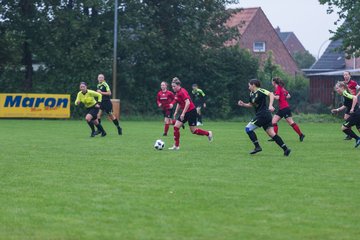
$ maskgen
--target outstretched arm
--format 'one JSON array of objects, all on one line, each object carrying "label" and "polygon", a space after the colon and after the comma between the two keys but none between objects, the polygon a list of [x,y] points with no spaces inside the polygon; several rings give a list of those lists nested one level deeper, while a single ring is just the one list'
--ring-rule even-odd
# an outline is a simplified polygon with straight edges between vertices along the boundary
[{"label": "outstretched arm", "polygon": [[337,113],[345,109],[346,108],[344,105],[340,107],[335,109],[331,109],[332,114],[333,113]]},{"label": "outstretched arm", "polygon": [[241,100],[239,100],[238,103],[238,105],[242,107],[251,108],[252,106],[252,104],[250,103],[245,103]]},{"label": "outstretched arm", "polygon": [[269,98],[270,98],[269,105],[269,109],[272,113],[275,109],[273,106],[274,98],[274,94],[271,92],[270,91]]},{"label": "outstretched arm", "polygon": [[350,110],[350,113],[353,113],[354,111],[354,109],[358,101],[358,100],[357,96],[353,96],[352,101],[352,106]]}]

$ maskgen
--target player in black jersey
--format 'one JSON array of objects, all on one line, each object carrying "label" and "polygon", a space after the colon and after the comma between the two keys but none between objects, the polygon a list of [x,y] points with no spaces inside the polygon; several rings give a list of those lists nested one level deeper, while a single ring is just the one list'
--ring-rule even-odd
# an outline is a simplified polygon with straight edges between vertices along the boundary
[{"label": "player in black jersey", "polygon": [[352,138],[354,138],[356,142],[355,144],[355,148],[359,146],[360,144],[360,137],[354,133],[352,129],[351,128],[352,126],[356,126],[356,127],[360,133],[360,109],[358,104],[358,100],[356,96],[349,93],[346,83],[342,82],[338,82],[335,86],[335,90],[339,95],[343,96],[343,104],[340,108],[334,109],[331,110],[332,113],[338,113],[338,112],[346,109],[346,111],[349,115],[349,117],[347,118],[342,126],[342,131],[346,134]]},{"label": "player in black jersey", "polygon": [[196,107],[197,115],[197,126],[201,126],[203,125],[202,118],[202,108],[206,108],[205,94],[202,89],[199,88],[197,84],[193,84],[192,87],[192,89],[193,101]]},{"label": "player in black jersey", "polygon": [[98,76],[98,80],[97,91],[98,93],[102,94],[102,100],[99,113],[98,114],[98,119],[100,123],[101,121],[102,112],[105,111],[111,119],[116,127],[119,135],[122,135],[122,128],[121,128],[118,120],[114,114],[113,115],[112,103],[110,99],[111,95],[111,91],[109,85],[106,83],[105,78],[103,74],[99,74]]},{"label": "player in black jersey", "polygon": [[[256,134],[254,130],[259,127],[262,127],[266,132],[283,150],[285,157],[289,155],[291,151],[286,145],[283,141],[280,136],[275,133],[272,123],[272,117],[271,113],[274,109],[273,104],[274,98],[274,94],[260,87],[260,81],[256,79],[253,79],[249,81],[248,85],[250,93],[249,103],[245,103],[239,99],[238,106],[250,108],[254,106],[256,114],[254,118],[248,123],[245,129],[246,132],[256,148],[249,154],[255,154],[258,152],[263,151],[259,144]],[[269,97],[270,99],[269,105],[267,107],[266,98]]]}]

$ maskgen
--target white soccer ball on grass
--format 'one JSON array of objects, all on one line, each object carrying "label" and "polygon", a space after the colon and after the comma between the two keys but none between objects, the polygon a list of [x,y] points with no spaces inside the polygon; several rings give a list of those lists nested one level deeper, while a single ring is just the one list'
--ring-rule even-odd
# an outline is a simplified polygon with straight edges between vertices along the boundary
[{"label": "white soccer ball on grass", "polygon": [[163,150],[165,146],[164,140],[163,142],[161,139],[159,139],[155,141],[154,148],[158,150]]}]

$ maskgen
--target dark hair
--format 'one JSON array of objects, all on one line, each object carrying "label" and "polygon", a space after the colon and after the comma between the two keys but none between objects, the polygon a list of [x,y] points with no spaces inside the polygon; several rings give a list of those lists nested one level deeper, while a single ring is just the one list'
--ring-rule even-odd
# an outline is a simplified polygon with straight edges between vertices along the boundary
[{"label": "dark hair", "polygon": [[177,85],[181,85],[181,81],[176,77],[175,76],[172,80],[172,84],[173,83]]},{"label": "dark hair", "polygon": [[87,83],[85,82],[80,82],[80,85],[84,85],[87,86]]},{"label": "dark hair", "polygon": [[284,87],[285,84],[281,78],[277,77],[273,78],[272,81],[276,83],[276,84],[282,86],[280,87]]},{"label": "dark hair", "polygon": [[261,85],[259,80],[257,79],[251,79],[249,82],[250,85],[255,85],[256,87],[260,87],[260,85]]}]

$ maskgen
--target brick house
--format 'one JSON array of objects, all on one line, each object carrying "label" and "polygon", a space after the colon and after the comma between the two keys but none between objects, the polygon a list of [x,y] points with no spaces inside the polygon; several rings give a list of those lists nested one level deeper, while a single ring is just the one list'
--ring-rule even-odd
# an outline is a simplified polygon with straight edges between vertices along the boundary
[{"label": "brick house", "polygon": [[295,53],[304,53],[308,52],[306,50],[295,34],[294,32],[281,32],[280,28],[278,26],[275,30],[282,41],[292,56],[294,56]]},{"label": "brick house", "polygon": [[348,70],[351,74],[353,79],[360,84],[360,58],[354,58],[346,59],[344,52],[337,50],[342,44],[342,40],[337,40],[331,42],[321,57],[312,65],[310,69],[303,69],[303,71],[309,79],[310,85],[309,99],[310,103],[319,103],[323,104],[327,106],[332,106],[337,105],[338,97],[334,93],[334,86],[337,81],[343,81],[343,72]]},{"label": "brick house", "polygon": [[295,61],[279,36],[260,7],[248,8],[242,9],[238,12],[233,14],[227,22],[226,25],[229,27],[236,27],[241,35],[240,39],[227,42],[226,45],[232,45],[239,44],[241,48],[247,48],[252,54],[252,55],[259,58],[261,64],[267,59],[269,50],[273,52],[274,63],[280,65],[283,70],[289,74],[295,76],[299,71],[299,70]]}]

